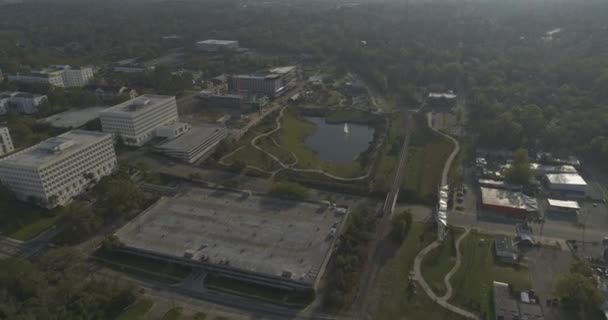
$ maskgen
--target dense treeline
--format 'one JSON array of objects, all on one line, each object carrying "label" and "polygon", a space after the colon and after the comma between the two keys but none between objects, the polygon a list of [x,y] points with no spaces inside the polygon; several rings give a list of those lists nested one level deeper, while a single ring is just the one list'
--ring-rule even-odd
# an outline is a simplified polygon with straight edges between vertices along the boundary
[{"label": "dense treeline", "polygon": [[68,249],[59,249],[48,252],[35,265],[28,261],[13,258],[0,260],[0,319],[97,319],[102,320],[115,318],[121,311],[135,300],[135,295],[132,287],[112,281],[104,281],[91,277],[81,256],[77,253]]},{"label": "dense treeline", "polygon": [[[242,46],[287,57],[284,61],[325,61],[360,74],[380,92],[395,96],[399,104],[414,104],[413,97],[429,90],[455,89],[468,98],[472,131],[480,144],[513,148],[543,149],[561,153],[572,152],[608,161],[608,112],[606,106],[608,79],[608,3],[595,0],[543,2],[518,1],[457,2],[430,1],[403,3],[372,3],[355,6],[340,6],[332,2],[297,1],[287,2],[251,2],[209,0],[205,1],[154,2],[76,1],[40,6],[32,4],[4,6],[0,16],[0,67],[8,71],[19,69],[25,65],[38,66],[53,62],[86,62],[99,64],[133,56],[155,58],[172,46],[182,46],[190,51],[195,40],[207,38],[238,39]],[[160,37],[176,33],[181,39],[168,43]],[[559,32],[549,36],[547,32],[559,28]],[[208,63],[201,57],[202,66]]]}]

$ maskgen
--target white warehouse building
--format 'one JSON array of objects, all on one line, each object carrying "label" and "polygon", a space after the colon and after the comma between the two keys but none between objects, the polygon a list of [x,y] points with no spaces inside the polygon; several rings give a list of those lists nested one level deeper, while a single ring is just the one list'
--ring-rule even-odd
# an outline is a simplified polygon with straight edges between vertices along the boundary
[{"label": "white warehouse building", "polygon": [[549,195],[558,199],[567,198],[565,199],[573,198],[577,199],[584,198],[587,192],[587,183],[578,173],[556,173],[554,174],[546,174],[544,181]]},{"label": "white warehouse building", "polygon": [[117,166],[117,161],[111,135],[99,132],[77,130],[67,132],[56,137],[50,138],[38,144],[4,158],[0,159],[0,181],[15,193],[20,200],[36,200],[39,204],[49,207],[66,204],[74,197],[91,186],[102,177],[111,174]]},{"label": "white warehouse building", "polygon": [[178,122],[178,114],[176,101],[175,97],[171,96],[154,95],[146,94],[112,107],[100,112],[100,118],[103,132],[114,134],[120,138],[125,145],[134,146],[142,146],[151,139],[155,137],[155,132],[157,128]]},{"label": "white warehouse building", "polygon": [[9,131],[10,130],[6,127],[0,127],[0,156],[10,153],[14,151],[14,147]]}]

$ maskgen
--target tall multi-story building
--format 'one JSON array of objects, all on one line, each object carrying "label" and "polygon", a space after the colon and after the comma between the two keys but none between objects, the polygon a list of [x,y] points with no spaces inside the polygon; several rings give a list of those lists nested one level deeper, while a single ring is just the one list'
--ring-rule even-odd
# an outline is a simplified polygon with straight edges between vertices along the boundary
[{"label": "tall multi-story building", "polygon": [[6,127],[0,127],[0,156],[10,153],[14,151],[14,147],[9,131],[10,130]]},{"label": "tall multi-story building", "polygon": [[282,95],[287,90],[295,85],[297,75],[295,66],[288,66],[284,67],[279,67],[268,70],[264,70],[252,75],[232,75],[228,84],[230,92],[246,95],[263,95],[272,98]]},{"label": "tall multi-story building", "polygon": [[91,186],[102,177],[111,174],[117,166],[117,161],[114,149],[112,136],[106,133],[78,130],[74,130],[46,140],[29,148],[0,159],[0,181],[15,193],[20,200],[33,200],[44,206],[51,207],[68,203],[72,198]]},{"label": "tall multi-story building", "polygon": [[103,132],[111,133],[116,135],[122,140],[124,144],[132,146],[141,146],[154,137],[156,128],[177,122],[178,118],[177,106],[175,97],[171,96],[154,95],[146,94],[120,104],[100,112],[100,118]]},{"label": "tall multi-story building", "polygon": [[8,80],[16,82],[45,84],[56,87],[84,87],[93,77],[93,69],[90,67],[72,67],[68,65],[55,65],[48,68],[37,71],[33,71],[28,73],[13,75],[8,75]]},{"label": "tall multi-story building", "polygon": [[229,85],[229,91],[246,96],[253,95],[263,95],[272,98],[279,95],[281,84],[280,76],[272,74],[270,75],[235,75],[230,78]]},{"label": "tall multi-story building", "polygon": [[63,70],[62,77],[64,83],[64,87],[68,88],[73,87],[82,87],[88,84],[94,75],[92,67],[72,67],[68,65],[58,65],[50,67],[59,70]]}]

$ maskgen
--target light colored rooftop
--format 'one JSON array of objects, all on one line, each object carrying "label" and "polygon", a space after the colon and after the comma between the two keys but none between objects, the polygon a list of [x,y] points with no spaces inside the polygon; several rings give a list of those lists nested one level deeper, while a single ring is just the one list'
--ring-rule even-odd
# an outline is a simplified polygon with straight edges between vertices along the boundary
[{"label": "light colored rooftop", "polygon": [[547,199],[548,202],[550,206],[555,207],[565,208],[572,209],[580,209],[579,203],[576,201],[567,200]]},{"label": "light colored rooftop", "polygon": [[130,114],[139,113],[148,108],[168,101],[175,98],[174,96],[156,95],[149,94],[145,94],[135,98],[119,104],[109,108],[100,113],[123,113]]},{"label": "light colored rooftop", "polygon": [[510,190],[481,187],[482,203],[488,205],[498,206],[505,207],[528,210],[537,208],[537,204],[535,199],[526,196],[520,192],[508,191]]},{"label": "light colored rooftop", "polygon": [[578,174],[576,173],[557,173],[555,174],[547,174],[545,175],[548,181],[552,184],[557,184],[578,185],[587,185],[586,181]]},{"label": "light colored rooftop", "polygon": [[449,92],[445,93],[434,93],[432,92],[428,94],[429,99],[430,98],[440,98],[449,99],[453,99],[457,98],[457,95],[453,93]]},{"label": "light colored rooftop", "polygon": [[225,40],[207,39],[209,40],[204,40],[196,42],[199,44],[207,44],[222,45],[233,44],[239,42],[235,40]]},{"label": "light colored rooftop", "polygon": [[291,279],[311,283],[315,280],[326,257],[330,254],[334,239],[329,235],[344,222],[344,216],[339,214],[323,205],[304,202],[299,202],[234,192],[206,189],[190,189],[183,194],[170,198],[163,198],[118,231],[116,235],[127,247],[169,256],[183,258],[186,253],[191,254],[191,259],[198,261],[205,258],[207,263],[216,264],[226,263],[233,268],[243,271],[260,273],[270,276],[281,276],[287,272],[291,274]]},{"label": "light colored rooftop", "polygon": [[91,107],[89,108],[68,110],[48,117],[42,120],[43,121],[50,124],[51,126],[59,128],[76,128],[80,127],[84,125],[88,122],[93,120],[99,117],[99,112],[106,110],[109,107]]},{"label": "light colored rooftop", "polygon": [[175,138],[160,144],[158,147],[164,149],[179,150],[188,151],[193,149],[200,145],[202,141],[206,140],[212,137],[212,135],[225,128],[225,127],[217,125],[207,124],[202,125],[195,125],[190,128],[190,130]]},{"label": "light colored rooftop", "polygon": [[279,74],[283,74],[288,73],[294,70],[295,70],[296,67],[294,66],[285,66],[281,67],[277,67],[269,70],[271,74],[272,73]]},{"label": "light colored rooftop", "polygon": [[95,131],[73,130],[52,138],[47,139],[35,145],[0,160],[0,166],[5,165],[10,165],[24,167],[41,167],[56,160],[60,159],[72,154],[77,151],[94,143],[103,138],[109,137],[110,134]]}]

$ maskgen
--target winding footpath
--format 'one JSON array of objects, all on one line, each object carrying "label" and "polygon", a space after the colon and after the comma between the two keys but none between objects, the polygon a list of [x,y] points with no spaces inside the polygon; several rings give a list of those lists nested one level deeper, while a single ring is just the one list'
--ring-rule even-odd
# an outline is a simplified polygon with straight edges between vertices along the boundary
[{"label": "winding footpath", "polygon": [[[276,127],[269,131],[258,135],[253,138],[250,143],[252,147],[264,153],[279,165],[282,168],[272,171],[268,171],[255,166],[247,165],[247,168],[254,169],[271,175],[271,179],[279,172],[282,170],[290,170],[296,172],[321,174],[332,179],[345,182],[354,181],[365,180],[371,175],[373,166],[369,166],[369,168],[365,174],[360,176],[348,178],[337,176],[320,169],[305,169],[293,168],[299,163],[299,159],[293,152],[289,151],[294,158],[294,162],[287,164],[283,163],[277,156],[257,145],[258,140],[264,137],[268,137],[278,131],[282,128],[281,120],[287,107],[282,107],[278,115],[275,119]],[[224,160],[244,148],[246,146],[241,146],[230,153],[222,157],[219,161],[220,164],[227,165]],[[273,143],[284,150],[288,151],[288,150],[282,147],[271,137]]]},{"label": "winding footpath", "polygon": [[[464,233],[458,238],[455,244],[456,248],[456,261],[453,267],[444,277],[444,282],[446,286],[446,293],[441,297],[437,296],[423,277],[421,269],[422,261],[427,254],[438,247],[442,243],[439,239],[436,240],[419,252],[414,261],[414,277],[428,296],[443,308],[467,318],[477,320],[481,319],[477,315],[448,302],[453,294],[453,289],[450,280],[453,275],[457,272],[461,265],[462,261],[462,257],[460,249],[460,245],[463,239],[468,235],[470,230],[466,228]],[[450,140],[454,145],[454,149],[448,158],[443,168],[441,185],[446,185],[450,168],[453,161],[460,150],[459,142],[452,137],[436,129],[432,125],[432,114],[427,112],[427,119],[428,125],[433,131]]]}]

